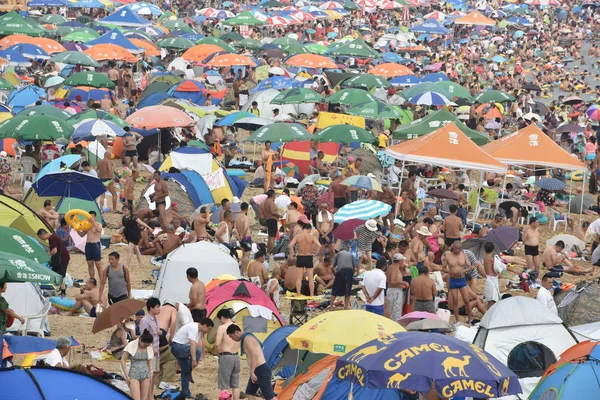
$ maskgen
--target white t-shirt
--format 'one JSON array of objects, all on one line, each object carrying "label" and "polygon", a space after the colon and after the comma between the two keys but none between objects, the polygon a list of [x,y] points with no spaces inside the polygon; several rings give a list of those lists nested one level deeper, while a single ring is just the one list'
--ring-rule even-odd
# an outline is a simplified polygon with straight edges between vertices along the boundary
[{"label": "white t-shirt", "polygon": [[544,287],[540,287],[540,288],[536,297],[536,300],[540,301],[546,307],[552,312],[557,315],[558,315],[557,307],[554,301],[554,299],[550,291]]},{"label": "white t-shirt", "polygon": [[592,230],[598,234],[600,234],[600,217],[590,224],[590,225],[588,229]]},{"label": "white t-shirt", "polygon": [[373,306],[380,306],[384,304],[384,290],[386,286],[387,281],[385,273],[379,269],[375,269],[365,273],[361,286],[365,287],[368,294],[371,298],[376,292],[380,287],[382,290],[378,297],[374,298],[372,302],[366,304]]},{"label": "white t-shirt", "polygon": [[276,198],[275,203],[278,209],[283,210],[287,210],[288,206],[292,201],[290,197],[286,195],[281,195]]},{"label": "white t-shirt", "polygon": [[91,171],[87,171],[83,170],[82,173],[88,175],[98,178],[98,175],[96,170],[92,169],[89,170]]},{"label": "white t-shirt", "polygon": [[178,302],[178,308],[176,318],[176,332],[180,330],[180,328],[189,323],[193,322],[193,318],[189,309],[185,304]]},{"label": "white t-shirt", "polygon": [[69,366],[69,364],[65,358],[63,358],[58,349],[54,349],[47,355],[44,361],[50,366],[55,367],[58,363],[62,364],[62,366]]},{"label": "white t-shirt", "polygon": [[199,342],[199,324],[194,322],[185,325],[177,331],[173,339],[173,342],[178,343],[184,345],[189,345],[191,341]]}]

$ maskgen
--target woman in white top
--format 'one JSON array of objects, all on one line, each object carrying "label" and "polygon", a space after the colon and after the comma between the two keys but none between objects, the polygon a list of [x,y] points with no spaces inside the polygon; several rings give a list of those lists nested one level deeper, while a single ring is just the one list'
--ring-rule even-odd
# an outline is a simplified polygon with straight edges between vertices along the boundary
[{"label": "woman in white top", "polygon": [[[134,400],[138,400],[147,399],[152,389],[152,360],[154,357],[154,353],[152,345],[153,341],[152,335],[145,329],[138,339],[130,342],[125,348],[121,357],[121,365],[125,378],[129,385],[131,395]],[[131,364],[128,371],[126,362],[131,356]]]}]

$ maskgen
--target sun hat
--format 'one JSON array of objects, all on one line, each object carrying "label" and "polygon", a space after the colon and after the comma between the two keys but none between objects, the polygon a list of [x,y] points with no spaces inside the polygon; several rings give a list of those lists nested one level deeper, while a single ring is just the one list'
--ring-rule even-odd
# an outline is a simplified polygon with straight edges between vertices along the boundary
[{"label": "sun hat", "polygon": [[368,230],[374,232],[378,230],[377,223],[374,219],[370,219],[365,222],[365,225]]},{"label": "sun hat", "polygon": [[175,231],[175,235],[179,235],[185,232],[185,229],[181,227],[178,227]]},{"label": "sun hat", "polygon": [[425,236],[430,236],[432,235],[429,230],[426,226],[422,226],[419,230],[415,231],[419,234]]}]

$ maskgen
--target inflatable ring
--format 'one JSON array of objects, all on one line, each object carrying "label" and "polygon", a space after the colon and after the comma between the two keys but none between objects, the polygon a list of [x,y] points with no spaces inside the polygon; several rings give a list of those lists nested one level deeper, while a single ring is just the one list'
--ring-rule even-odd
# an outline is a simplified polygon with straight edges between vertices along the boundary
[{"label": "inflatable ring", "polygon": [[583,181],[584,173],[583,171],[576,171],[571,174],[571,179],[574,181]]},{"label": "inflatable ring", "polygon": [[[74,299],[64,298],[57,296],[55,296],[50,298],[50,302],[52,306],[56,307],[58,309],[66,311],[70,311],[74,306],[75,305],[75,301]],[[80,309],[75,311],[77,313],[83,312],[84,310],[82,306]]]},{"label": "inflatable ring", "polygon": [[74,209],[69,211],[65,215],[65,220],[71,227],[77,231],[86,231],[92,228],[94,223],[89,220],[93,217],[89,213],[83,210],[79,209]]}]

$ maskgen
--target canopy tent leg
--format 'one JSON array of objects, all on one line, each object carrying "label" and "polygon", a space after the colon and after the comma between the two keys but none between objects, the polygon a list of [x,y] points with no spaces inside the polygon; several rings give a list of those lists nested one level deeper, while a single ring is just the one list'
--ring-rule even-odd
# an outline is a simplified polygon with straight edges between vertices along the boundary
[{"label": "canopy tent leg", "polygon": [[[398,194],[396,197],[396,201],[394,215],[394,220],[397,218],[400,204],[399,198],[401,195],[403,175],[405,166],[405,159],[403,159],[402,162],[401,172],[399,177],[398,186]],[[392,227],[392,233],[393,231],[393,225]],[[404,198],[403,201],[405,200]]]}]

